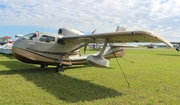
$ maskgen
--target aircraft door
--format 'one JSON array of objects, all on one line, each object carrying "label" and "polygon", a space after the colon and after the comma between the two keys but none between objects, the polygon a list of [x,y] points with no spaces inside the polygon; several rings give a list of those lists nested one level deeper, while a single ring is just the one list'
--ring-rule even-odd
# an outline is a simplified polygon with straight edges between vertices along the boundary
[{"label": "aircraft door", "polygon": [[39,51],[48,52],[53,52],[55,48],[53,47],[55,42],[55,38],[56,37],[47,35],[43,35],[39,38],[40,39],[36,41],[35,44],[35,50]]},{"label": "aircraft door", "polygon": [[38,37],[33,36],[35,35],[35,33],[31,33],[27,35],[26,35],[21,38],[29,40],[28,41],[28,47],[26,48],[34,50],[36,40],[38,40]]}]

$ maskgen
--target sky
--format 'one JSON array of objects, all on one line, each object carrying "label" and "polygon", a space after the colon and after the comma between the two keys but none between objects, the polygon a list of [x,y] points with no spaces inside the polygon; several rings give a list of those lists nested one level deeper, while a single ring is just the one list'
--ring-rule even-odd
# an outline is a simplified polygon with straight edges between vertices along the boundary
[{"label": "sky", "polygon": [[13,36],[17,34],[26,34],[34,32],[37,30],[41,32],[57,33],[59,28],[63,27],[64,28],[73,28],[81,31],[85,33],[89,33],[96,29],[97,31],[94,33],[110,32],[114,32],[118,26],[122,26],[129,30],[149,30],[153,32],[162,36],[170,41],[180,41],[180,0],[0,0],[0,37],[7,36]]}]

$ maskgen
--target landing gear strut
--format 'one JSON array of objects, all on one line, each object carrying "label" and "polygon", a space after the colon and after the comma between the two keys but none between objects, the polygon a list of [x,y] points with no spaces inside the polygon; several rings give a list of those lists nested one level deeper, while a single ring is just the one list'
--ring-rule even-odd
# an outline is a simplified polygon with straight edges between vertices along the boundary
[{"label": "landing gear strut", "polygon": [[61,55],[59,59],[58,59],[60,63],[59,62],[59,66],[58,64],[56,68],[55,67],[55,72],[64,72],[64,69],[62,65],[63,60],[62,57],[64,55]]}]

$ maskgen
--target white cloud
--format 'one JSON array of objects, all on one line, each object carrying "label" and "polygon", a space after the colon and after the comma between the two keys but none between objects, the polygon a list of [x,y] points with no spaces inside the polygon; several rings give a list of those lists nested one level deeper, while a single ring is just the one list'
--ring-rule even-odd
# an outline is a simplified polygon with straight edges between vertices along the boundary
[{"label": "white cloud", "polygon": [[2,26],[6,26],[10,25],[17,26],[26,26],[45,27],[57,29],[61,27],[71,27],[80,30],[87,31],[91,31],[97,28],[97,32],[101,32],[114,31],[118,25],[123,26],[127,28],[127,30],[143,30],[141,29],[151,30],[165,37],[170,37],[173,41],[173,35],[177,35],[180,31],[179,29],[180,25],[180,0],[150,0],[146,1],[142,0],[99,0],[75,0],[77,1],[71,0],[31,0],[27,1],[21,0],[0,0],[0,20],[2,20],[0,24]]}]

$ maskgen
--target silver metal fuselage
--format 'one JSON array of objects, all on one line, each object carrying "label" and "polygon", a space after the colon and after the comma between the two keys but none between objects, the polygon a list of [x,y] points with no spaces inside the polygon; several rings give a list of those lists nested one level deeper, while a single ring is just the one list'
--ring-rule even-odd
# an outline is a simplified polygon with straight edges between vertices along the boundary
[{"label": "silver metal fuselage", "polygon": [[[58,33],[60,34],[42,33],[41,31],[37,37],[34,32],[23,36],[17,40],[13,43],[12,51],[15,58],[23,62],[27,63],[45,65],[58,65],[61,63],[63,64],[61,65],[66,65],[70,66],[72,65],[87,64],[87,58],[91,56],[96,56],[99,54],[92,54],[84,56],[80,56],[80,52],[79,48],[89,43],[90,42],[85,42],[83,43],[75,39],[71,40],[63,40],[63,36],[74,36],[83,35],[83,33],[79,31],[73,29],[67,28],[61,28]],[[106,59],[114,58],[115,56],[113,55],[116,55],[116,57],[123,57],[125,53],[125,51],[121,45],[119,46],[113,46],[103,49],[106,51],[101,55]],[[98,62],[96,61],[100,59],[99,58],[92,61],[94,62]],[[95,67],[96,65],[98,65],[93,63]],[[59,60],[62,59],[63,61]],[[80,45],[83,44],[82,46]]]},{"label": "silver metal fuselage", "polygon": [[[59,44],[57,43],[58,37],[60,40],[63,36],[62,35],[45,33],[39,33],[39,36],[31,39],[30,38],[26,38],[26,36],[23,37],[19,39],[14,42],[12,50],[15,57],[19,60],[27,63],[40,64],[57,64],[59,63],[58,59],[63,55],[63,58],[64,62],[71,60],[69,57],[70,56],[79,56],[79,54],[78,50],[72,51],[76,48],[79,47],[80,43],[69,42],[65,42],[65,45]],[[53,40],[47,41],[42,39],[43,36],[48,36],[52,38],[53,36]]]}]

